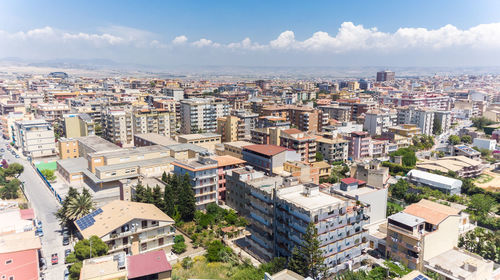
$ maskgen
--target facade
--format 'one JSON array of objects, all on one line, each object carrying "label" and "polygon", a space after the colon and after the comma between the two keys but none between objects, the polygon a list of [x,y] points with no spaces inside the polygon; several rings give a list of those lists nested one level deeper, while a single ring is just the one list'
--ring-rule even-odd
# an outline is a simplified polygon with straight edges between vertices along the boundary
[{"label": "facade", "polygon": [[382,133],[387,132],[389,127],[391,127],[397,124],[397,114],[395,110],[374,109],[367,112],[365,114],[363,129],[367,131],[373,136],[378,135],[382,135]]},{"label": "facade", "polygon": [[226,200],[226,175],[227,171],[241,167],[244,165],[245,161],[228,155],[222,156],[216,156],[212,158],[217,162],[217,171],[218,181],[217,179],[218,185],[217,191],[218,197],[218,201],[221,202]]},{"label": "facade", "polygon": [[221,138],[222,142],[232,142],[242,140],[245,138],[245,124],[238,117],[234,116],[228,116],[222,117],[217,119],[217,128],[216,133],[221,135],[222,139]]},{"label": "facade", "polygon": [[[413,136],[421,134],[421,129],[414,124],[401,124],[403,125],[393,126],[388,128],[388,132],[391,133],[406,137],[413,137]],[[381,135],[385,135],[384,133]]]},{"label": "facade", "polygon": [[330,105],[326,106],[322,106],[318,108],[329,115],[327,116],[331,119],[334,119],[340,122],[347,122],[351,120],[351,108],[346,106]]},{"label": "facade", "polygon": [[48,122],[52,123],[55,121],[62,120],[63,116],[64,115],[70,113],[70,108],[67,104],[63,103],[42,103],[40,104],[36,104],[36,114],[42,118],[46,119]]},{"label": "facade", "polygon": [[301,161],[308,163],[317,161],[315,160],[316,153],[316,138],[313,136],[303,132],[297,129],[288,129],[282,131],[280,137],[280,146],[294,150],[301,155]]},{"label": "facade", "polygon": [[192,133],[196,133],[200,131],[205,132],[215,132],[217,128],[217,118],[224,117],[229,115],[230,104],[226,101],[222,99],[198,98],[191,99],[180,100],[181,126],[181,133],[189,134]]},{"label": "facade", "polygon": [[218,203],[218,163],[216,160],[206,157],[201,157],[185,160],[177,160],[173,162],[175,174],[183,176],[187,173],[189,175],[191,184],[195,195],[197,210],[204,210],[209,203]]},{"label": "facade", "polygon": [[498,142],[494,139],[487,139],[475,138],[474,140],[473,138],[473,143],[472,145],[481,149],[486,149],[491,151],[495,150],[497,143]]},{"label": "facade", "polygon": [[135,255],[158,250],[162,250],[170,252],[175,232],[174,221],[162,211],[152,204],[115,200],[99,208],[93,212],[75,221],[75,225],[80,236],[87,239],[94,235],[102,239],[109,247],[108,253],[114,253],[123,251],[127,254]]},{"label": "facade", "polygon": [[376,73],[376,81],[379,82],[394,81],[395,77],[395,73],[392,71],[381,71]]},{"label": "facade", "polygon": [[63,160],[66,159],[71,158],[75,158],[79,157],[79,150],[78,141],[77,139],[69,138],[60,138],[57,143],[58,152],[59,158]]},{"label": "facade", "polygon": [[[419,107],[413,106],[398,108],[397,111],[398,124],[402,125],[403,124],[413,124],[417,125],[420,129],[422,134],[427,135],[433,135],[434,117],[434,111],[426,108]],[[447,117],[443,115],[444,120],[447,122]]]},{"label": "facade", "polygon": [[[279,146],[269,145],[252,145],[243,147],[242,155],[244,160],[249,164],[259,170],[265,171],[269,173],[278,173],[282,170],[284,162],[287,161],[287,148]],[[301,160],[299,158],[295,160]]]},{"label": "facade", "polygon": [[40,237],[36,236],[34,230],[0,235],[0,256],[0,279],[12,280],[19,279],[39,279],[40,272],[39,265],[39,251],[41,247]]},{"label": "facade", "polygon": [[458,210],[451,207],[423,199],[419,202],[406,207],[403,211],[388,217],[387,234],[387,256],[393,260],[403,263],[411,269],[423,270],[425,262],[457,246],[458,242],[460,214]]},{"label": "facade", "polygon": [[452,152],[451,150],[453,156],[462,156],[466,157],[470,159],[476,160],[480,160],[481,154],[479,151],[477,151],[471,147],[466,145],[460,144],[461,145],[456,145],[452,147]]},{"label": "facade", "polygon": [[371,157],[372,153],[371,140],[369,133],[362,131],[352,132],[350,136],[349,151],[349,156],[354,160],[355,160],[367,157]]},{"label": "facade", "polygon": [[15,123],[17,121],[34,120],[34,115],[32,114],[26,114],[22,112],[12,112],[5,115],[0,116],[1,125],[2,133],[3,138],[10,142],[14,141],[13,140]]},{"label": "facade", "polygon": [[362,162],[358,162],[352,165],[350,169],[350,176],[358,180],[364,181],[367,185],[375,187],[380,189],[389,187],[388,179],[390,179],[389,168],[381,166],[381,162],[378,160],[372,160],[368,163]]},{"label": "facade", "polygon": [[133,146],[133,125],[132,114],[123,110],[117,110],[109,108],[104,112],[103,121],[103,134],[104,138],[116,144],[124,147]]},{"label": "facade", "polygon": [[446,133],[450,131],[451,125],[452,120],[451,111],[435,111],[434,114],[434,121],[440,124],[441,126],[442,133]]},{"label": "facade", "polygon": [[177,140],[179,143],[183,143],[192,144],[202,147],[209,150],[215,150],[215,146],[218,144],[221,144],[221,135],[213,133],[201,133],[197,134],[189,134],[179,135],[177,136]]},{"label": "facade", "polygon": [[229,142],[223,143],[224,147],[223,151],[218,155],[227,155],[241,159],[243,158],[242,152],[244,147],[246,146],[253,145],[253,143],[245,141],[237,141],[233,142]]},{"label": "facade", "polygon": [[344,162],[347,161],[349,154],[349,141],[339,138],[330,139],[322,137],[316,138],[317,148],[317,152],[322,153],[324,160],[331,162],[329,163],[342,161]]},{"label": "facade", "polygon": [[56,154],[55,139],[54,132],[51,125],[43,119],[36,119],[38,120],[22,121],[17,121],[15,124],[15,134],[13,138],[14,145],[19,149],[21,149],[24,155],[34,158],[53,156]]},{"label": "facade", "polygon": [[155,133],[169,137],[175,133],[176,127],[176,118],[175,113],[164,109],[143,109],[135,112],[132,119],[133,125],[133,133],[138,134]]},{"label": "facade", "polygon": [[87,114],[67,114],[63,116],[63,126],[64,134],[66,138],[73,138],[92,135],[95,135],[95,126],[93,121],[91,117]]},{"label": "facade", "polygon": [[445,173],[451,172],[455,172],[459,177],[466,178],[470,178],[479,176],[482,172],[485,167],[480,161],[475,160],[468,158],[464,156],[451,156],[432,160],[424,160],[417,162],[416,168],[420,170],[431,172],[432,171],[437,171]]}]

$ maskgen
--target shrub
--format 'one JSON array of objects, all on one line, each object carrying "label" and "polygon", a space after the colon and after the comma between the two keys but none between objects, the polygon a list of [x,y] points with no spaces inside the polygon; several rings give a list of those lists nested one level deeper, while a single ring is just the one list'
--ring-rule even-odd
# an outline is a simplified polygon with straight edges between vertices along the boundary
[{"label": "shrub", "polygon": [[175,243],[172,247],[172,251],[177,254],[180,254],[186,251],[187,246],[186,245],[184,242],[178,242],[180,243]]},{"label": "shrub", "polygon": [[184,236],[182,235],[176,235],[174,238],[174,243],[186,242],[185,241]]}]

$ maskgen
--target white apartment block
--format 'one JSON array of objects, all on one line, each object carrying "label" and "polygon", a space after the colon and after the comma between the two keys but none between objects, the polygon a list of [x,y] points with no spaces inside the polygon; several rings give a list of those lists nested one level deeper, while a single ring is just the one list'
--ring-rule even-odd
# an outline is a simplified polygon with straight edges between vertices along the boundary
[{"label": "white apartment block", "polygon": [[217,118],[224,117],[229,115],[230,106],[229,102],[223,99],[207,98],[193,98],[193,99],[180,100],[181,106],[181,133],[185,134],[196,133],[200,130],[204,132],[215,132],[217,128]]},{"label": "white apartment block", "polygon": [[133,114],[133,118],[134,134],[138,134],[155,133],[163,135],[169,137],[175,132],[176,126],[176,117],[175,112],[170,112],[164,109],[145,109],[143,110],[139,110]]},{"label": "white apartment block", "polygon": [[365,119],[363,129],[369,132],[371,136],[380,135],[384,132],[388,132],[388,127],[395,126],[398,119],[396,110],[380,109],[375,109],[369,111],[365,113]]},{"label": "white apartment block", "polygon": [[121,110],[107,109],[103,118],[103,134],[106,139],[114,143],[125,147],[133,145],[133,130],[132,113]]},{"label": "white apartment block", "polygon": [[24,155],[36,158],[50,156],[54,156],[56,153],[55,139],[54,132],[50,124],[46,121],[42,119],[37,120],[19,121],[15,122],[15,126],[13,138],[14,145],[19,149],[21,149]]},{"label": "white apartment block", "polygon": [[451,113],[451,111],[436,111],[435,110],[434,115],[435,120],[441,124],[442,133],[445,133],[449,131],[451,127],[452,118]]},{"label": "white apartment block", "polygon": [[418,108],[414,106],[408,106],[410,107],[397,108],[397,118],[398,124],[414,124],[418,126],[421,130],[422,134],[427,135],[432,135],[433,129],[434,115],[434,111],[430,110],[426,108]]}]

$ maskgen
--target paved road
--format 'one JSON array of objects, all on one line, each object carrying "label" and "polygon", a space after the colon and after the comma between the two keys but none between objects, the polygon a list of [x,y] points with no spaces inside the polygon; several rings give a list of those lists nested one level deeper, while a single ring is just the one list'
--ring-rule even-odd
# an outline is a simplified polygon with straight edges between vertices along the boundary
[{"label": "paved road", "polygon": [[[44,271],[46,280],[52,280],[63,279],[65,267],[64,262],[64,250],[71,247],[67,246],[62,246],[62,241],[61,228],[54,214],[60,206],[50,191],[27,160],[20,158],[16,158],[6,148],[7,143],[3,138],[0,142],[0,147],[6,149],[2,157],[9,163],[18,162],[24,166],[24,170],[19,179],[25,183],[25,192],[28,199],[31,203],[32,208],[34,208],[37,219],[41,220],[43,229],[44,235],[41,239],[42,243],[42,252],[47,264],[47,269]],[[51,265],[51,254],[57,253],[59,257],[59,264],[55,265]]]}]

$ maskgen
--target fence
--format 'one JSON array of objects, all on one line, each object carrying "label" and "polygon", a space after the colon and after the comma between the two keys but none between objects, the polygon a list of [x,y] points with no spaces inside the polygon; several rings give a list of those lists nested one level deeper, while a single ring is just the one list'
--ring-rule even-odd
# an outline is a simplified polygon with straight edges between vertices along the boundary
[{"label": "fence", "polygon": [[62,198],[60,196],[52,186],[51,184],[41,172],[36,166],[32,164],[38,174],[42,179],[45,183],[49,189],[54,195],[59,203],[62,203]]}]

